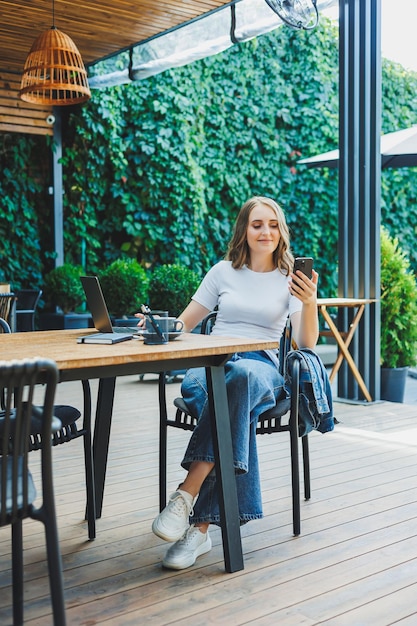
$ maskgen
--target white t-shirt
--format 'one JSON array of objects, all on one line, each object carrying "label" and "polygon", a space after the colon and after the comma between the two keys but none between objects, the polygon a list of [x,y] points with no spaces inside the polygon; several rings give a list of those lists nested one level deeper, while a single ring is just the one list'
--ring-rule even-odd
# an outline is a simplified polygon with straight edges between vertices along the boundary
[{"label": "white t-shirt", "polygon": [[289,278],[277,269],[273,271],[264,273],[254,272],[245,266],[240,269],[233,269],[230,261],[220,261],[209,270],[192,299],[211,311],[218,305],[218,313],[213,331],[214,335],[233,337],[241,337],[265,340],[279,340],[285,326],[287,317],[302,308],[302,302],[290,294],[288,288]]}]

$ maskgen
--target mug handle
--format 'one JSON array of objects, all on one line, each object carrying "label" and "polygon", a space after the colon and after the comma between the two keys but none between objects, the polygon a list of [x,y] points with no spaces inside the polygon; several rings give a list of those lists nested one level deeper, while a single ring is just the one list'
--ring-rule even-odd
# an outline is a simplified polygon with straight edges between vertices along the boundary
[{"label": "mug handle", "polygon": [[[179,320],[175,320],[175,328],[176,328],[175,332],[180,332],[182,331],[184,326],[184,322],[182,320],[178,319]],[[180,325],[179,329],[178,326],[178,325]]]}]

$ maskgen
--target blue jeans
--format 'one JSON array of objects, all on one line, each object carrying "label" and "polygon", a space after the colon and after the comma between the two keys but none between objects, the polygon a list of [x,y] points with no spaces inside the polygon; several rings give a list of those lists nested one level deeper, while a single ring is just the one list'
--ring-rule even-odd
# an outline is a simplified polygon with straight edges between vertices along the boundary
[{"label": "blue jeans", "polygon": [[[276,366],[263,351],[258,352],[236,353],[225,365],[226,382],[231,426],[233,450],[233,460],[235,468],[240,519],[241,523],[262,517],[262,501],[256,441],[256,426],[259,415],[275,405],[278,398],[285,397],[284,380]],[[193,432],[181,465],[188,471],[193,461],[215,462],[212,441],[205,368],[195,368],[187,371],[181,387],[182,395],[191,413],[199,419]],[[191,523],[204,522],[220,524],[220,520],[215,473],[214,468],[202,485],[198,498],[195,504]]]}]

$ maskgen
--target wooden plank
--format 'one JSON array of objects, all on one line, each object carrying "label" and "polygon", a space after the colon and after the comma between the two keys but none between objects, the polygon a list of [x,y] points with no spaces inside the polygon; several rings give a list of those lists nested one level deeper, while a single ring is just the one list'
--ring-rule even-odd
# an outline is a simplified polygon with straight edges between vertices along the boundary
[{"label": "wooden plank", "polygon": [[38,129],[46,127],[44,128],[50,129],[51,125],[46,123],[46,119],[36,118],[31,116],[25,117],[26,116],[16,115],[2,114],[0,110],[0,124],[8,125],[10,126],[14,125],[19,126],[25,126],[29,125],[34,127]]},{"label": "wooden plank", "polygon": [[40,127],[31,125],[22,125],[8,124],[0,123],[0,132],[14,132],[27,134],[44,135],[53,135],[53,128]]},{"label": "wooden plank", "polygon": [[4,119],[5,122],[19,124],[31,122],[36,120],[38,125],[44,124],[50,127],[51,125],[46,123],[46,119],[51,113],[52,107],[45,109],[39,109],[35,110],[20,106],[20,103],[12,102],[10,106],[5,101],[0,98],[0,117]]},{"label": "wooden plank", "polygon": [[0,75],[0,132],[15,132],[28,134],[47,135],[53,135],[53,127],[45,121],[52,112],[52,106],[47,106],[37,107],[29,103],[25,103],[19,98],[20,82],[20,76],[2,71]]}]

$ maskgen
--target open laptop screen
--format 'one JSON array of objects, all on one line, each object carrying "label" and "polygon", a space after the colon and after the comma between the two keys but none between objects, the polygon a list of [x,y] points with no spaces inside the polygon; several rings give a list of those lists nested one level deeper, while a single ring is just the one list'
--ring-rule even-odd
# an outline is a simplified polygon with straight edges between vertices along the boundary
[{"label": "open laptop screen", "polygon": [[92,316],[95,328],[100,332],[105,333],[111,333],[113,332],[134,334],[140,332],[138,328],[132,327],[113,327],[99,280],[97,276],[82,276],[81,280],[86,296],[87,304]]}]

